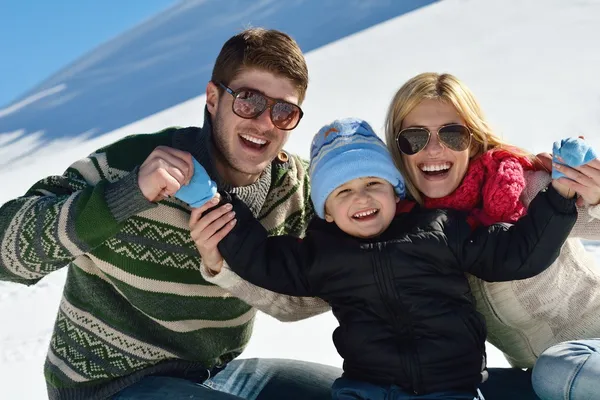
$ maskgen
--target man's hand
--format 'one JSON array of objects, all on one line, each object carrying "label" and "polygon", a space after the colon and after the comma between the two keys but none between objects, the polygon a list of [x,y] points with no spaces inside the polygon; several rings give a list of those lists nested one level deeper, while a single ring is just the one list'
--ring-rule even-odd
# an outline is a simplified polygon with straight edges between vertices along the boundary
[{"label": "man's hand", "polygon": [[156,202],[173,195],[179,190],[181,186],[190,182],[194,172],[194,170],[191,153],[165,146],[158,146],[148,157],[140,167],[138,175],[138,184],[142,193],[149,201]]},{"label": "man's hand", "polygon": [[200,207],[193,210],[190,217],[189,224],[191,235],[202,258],[203,263],[215,274],[219,273],[222,267],[222,263],[223,259],[217,247],[218,243],[232,230],[236,223],[234,210],[232,211],[232,204],[226,204],[203,215],[206,211],[218,204],[220,198],[217,194],[212,200]]}]

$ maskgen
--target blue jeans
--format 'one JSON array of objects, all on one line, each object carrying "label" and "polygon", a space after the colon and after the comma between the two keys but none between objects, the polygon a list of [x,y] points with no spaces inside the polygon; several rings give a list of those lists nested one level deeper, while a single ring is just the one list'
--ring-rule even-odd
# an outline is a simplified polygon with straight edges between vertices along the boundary
[{"label": "blue jeans", "polygon": [[331,400],[331,384],[343,373],[340,369],[320,364],[300,361],[279,359],[241,359],[230,362],[225,369],[201,384],[178,378],[159,376],[149,376],[144,378],[139,382],[123,390],[112,398],[116,400],[143,399],[151,400],[182,399],[217,400],[278,400],[282,399],[297,400],[313,399],[318,400]]},{"label": "blue jeans", "polygon": [[332,388],[332,396],[333,400],[426,400],[440,400],[445,399],[450,400],[469,400],[484,399],[481,397],[475,397],[473,393],[454,391],[437,392],[424,395],[416,395],[405,391],[397,385],[385,385],[387,386],[373,384],[366,382],[353,380],[342,377],[335,381]]},{"label": "blue jeans", "polygon": [[600,339],[583,340],[564,342],[551,347],[544,351],[538,359],[533,369],[532,382],[535,391],[543,400],[578,400],[597,399],[600,394]]}]

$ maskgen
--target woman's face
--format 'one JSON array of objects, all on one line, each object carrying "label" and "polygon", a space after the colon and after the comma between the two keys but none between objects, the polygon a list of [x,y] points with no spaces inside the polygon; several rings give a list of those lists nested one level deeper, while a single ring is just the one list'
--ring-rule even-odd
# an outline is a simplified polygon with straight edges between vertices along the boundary
[{"label": "woman's face", "polygon": [[423,101],[410,112],[403,121],[402,129],[413,127],[426,127],[432,134],[428,144],[422,151],[410,156],[403,153],[402,158],[409,175],[418,190],[429,198],[439,198],[451,194],[460,184],[467,170],[469,162],[469,149],[459,152],[450,150],[441,144],[437,135],[437,130],[442,126],[450,124],[466,124],[452,105],[439,100],[428,99]]}]

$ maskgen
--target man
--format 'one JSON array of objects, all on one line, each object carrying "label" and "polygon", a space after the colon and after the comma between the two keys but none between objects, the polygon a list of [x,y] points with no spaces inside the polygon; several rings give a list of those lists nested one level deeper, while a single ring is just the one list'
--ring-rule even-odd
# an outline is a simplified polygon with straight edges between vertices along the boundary
[{"label": "man", "polygon": [[312,214],[304,163],[281,150],[285,142],[302,117],[301,105],[307,88],[308,70],[298,45],[286,34],[273,30],[249,29],[227,40],[217,59],[207,90],[205,121],[203,128],[168,129],[157,133],[127,137],[73,164],[62,176],[52,176],[38,182],[22,197],[9,201],[0,208],[0,279],[34,285],[43,276],[68,264],[69,271],[44,369],[50,399],[163,398],[235,399],[233,393],[246,398],[330,398],[330,384],[340,373],[338,369],[308,363],[267,360],[231,361],[242,352],[250,337],[256,308],[283,320],[296,320],[327,311],[327,304],[314,299],[284,297],[248,284],[228,270],[213,276],[201,271],[201,261],[188,227],[190,207],[172,196],[193,177],[193,157],[201,163],[221,188],[234,193],[248,205],[272,235],[284,233],[301,236]]}]

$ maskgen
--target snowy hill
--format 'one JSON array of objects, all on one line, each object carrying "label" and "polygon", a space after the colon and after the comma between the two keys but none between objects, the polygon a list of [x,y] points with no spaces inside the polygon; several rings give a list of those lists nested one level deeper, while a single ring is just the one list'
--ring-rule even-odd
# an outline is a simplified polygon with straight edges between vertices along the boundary
[{"label": "snowy hill", "polygon": [[[156,113],[202,94],[209,79],[215,59],[223,43],[234,33],[249,25],[276,28],[292,34],[305,52],[429,3],[434,0],[406,0],[399,2],[380,0],[368,1],[284,1],[265,0],[249,2],[242,0],[222,2],[199,0],[187,0],[179,3],[148,21],[98,48],[59,72],[0,112],[0,132],[19,132],[5,140],[12,142],[21,139],[37,150],[53,140],[78,137],[96,137]],[[0,169],[6,168],[17,160],[23,161],[24,153],[15,152],[0,160]]]},{"label": "snowy hill", "polygon": [[[534,151],[549,151],[555,139],[582,134],[600,151],[600,52],[596,41],[600,34],[600,0],[504,0],[445,0],[402,14],[406,9],[393,8],[397,2],[381,1],[363,11],[361,2],[347,1],[342,11],[325,0],[323,16],[313,18],[315,2],[292,1],[288,2],[263,1],[234,14],[232,9],[223,17],[211,8],[201,19],[197,14],[204,1],[188,1],[95,51],[57,75],[0,112],[0,204],[23,193],[37,179],[50,174],[59,174],[73,161],[127,134],[155,131],[170,125],[202,125],[203,92],[217,49],[248,15],[260,15],[264,24],[291,32],[306,51],[311,77],[303,121],[290,138],[287,149],[307,157],[310,138],[321,125],[337,117],[354,116],[368,119],[377,130],[382,128],[387,105],[396,89],[411,76],[424,71],[452,72],[472,87],[495,127],[508,141]],[[0,382],[3,399],[36,399],[45,397],[42,366],[65,275],[64,269],[46,278],[32,288],[0,282]],[[283,324],[260,314],[252,341],[243,356],[288,357],[341,365],[330,338],[336,323],[330,314],[291,324]],[[491,351],[490,365],[507,366],[499,353]],[[595,251],[600,262],[600,248],[597,243],[587,243],[589,249]],[[181,63],[169,66],[163,60],[181,58]],[[321,27],[336,27],[334,34]],[[193,59],[200,52],[208,58]],[[415,2],[411,8],[431,2]],[[209,30],[210,23],[222,30]],[[200,40],[207,31],[212,35]],[[306,18],[288,18],[289,14]]]}]

